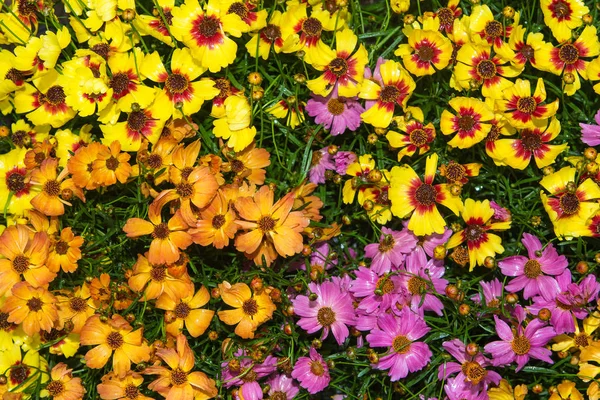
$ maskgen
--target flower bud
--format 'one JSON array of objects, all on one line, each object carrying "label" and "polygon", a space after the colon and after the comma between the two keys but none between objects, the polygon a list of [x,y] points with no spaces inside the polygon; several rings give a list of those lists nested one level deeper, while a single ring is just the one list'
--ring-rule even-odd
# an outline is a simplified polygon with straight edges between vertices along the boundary
[{"label": "flower bud", "polygon": [[566,84],[571,84],[575,82],[575,77],[573,73],[564,73],[563,78],[563,82]]},{"label": "flower bud", "polygon": [[258,72],[253,72],[249,73],[247,78],[249,83],[252,85],[259,85],[261,84],[263,80],[262,75]]},{"label": "flower bud", "polygon": [[587,147],[584,151],[584,157],[589,160],[592,161],[593,161],[596,159],[597,155],[597,151],[592,147]]},{"label": "flower bud", "polygon": [[587,273],[589,270],[589,264],[585,261],[581,261],[577,263],[576,268],[577,272],[581,274],[587,274]]}]

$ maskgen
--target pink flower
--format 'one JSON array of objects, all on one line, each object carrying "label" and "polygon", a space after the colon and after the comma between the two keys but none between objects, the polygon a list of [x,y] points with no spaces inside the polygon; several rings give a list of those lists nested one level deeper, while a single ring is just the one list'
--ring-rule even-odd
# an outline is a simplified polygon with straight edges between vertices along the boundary
[{"label": "pink flower", "polygon": [[442,302],[436,295],[444,292],[447,285],[448,281],[442,278],[446,269],[442,266],[437,266],[434,259],[428,260],[424,252],[415,252],[406,258],[404,271],[400,274],[402,285],[413,309],[421,308],[425,311],[432,311],[441,316],[444,307]]},{"label": "pink flower", "polygon": [[320,354],[315,349],[311,347],[309,354],[309,357],[300,357],[295,364],[291,376],[300,382],[300,386],[304,388],[311,394],[315,394],[327,387],[330,381],[330,377],[328,367]]},{"label": "pink flower", "polygon": [[385,274],[378,274],[370,268],[362,267],[355,271],[356,279],[351,282],[350,289],[354,296],[361,299],[357,309],[369,314],[376,312],[384,312],[398,303],[403,294],[400,277],[395,275]]},{"label": "pink flower", "polygon": [[596,125],[592,125],[581,123],[579,124],[582,129],[582,135],[581,140],[585,143],[590,146],[596,146],[600,144],[600,109],[595,116]]},{"label": "pink flower", "polygon": [[512,217],[512,216],[509,210],[500,206],[499,204],[492,200],[491,202],[490,200],[490,207],[494,210],[494,214],[492,218],[493,222],[504,222],[511,221]]},{"label": "pink flower", "polygon": [[313,282],[309,283],[309,290],[318,297],[314,300],[310,300],[309,297],[301,295],[292,300],[295,312],[300,318],[297,324],[310,334],[323,329],[321,340],[324,340],[328,335],[330,330],[332,331],[336,341],[340,345],[345,341],[349,334],[348,325],[355,325],[355,312],[352,304],[353,300],[351,296],[337,284],[327,281],[319,285]]},{"label": "pink flower", "polygon": [[354,162],[358,158],[354,152],[342,151],[338,151],[333,157],[335,164],[335,171],[340,175],[345,175],[347,170],[348,166]]},{"label": "pink flower", "polygon": [[334,170],[335,168],[332,157],[328,152],[328,146],[319,150],[313,152],[311,167],[309,171],[309,182],[317,184],[321,184],[325,183],[325,174],[326,170]]},{"label": "pink flower", "polygon": [[[222,370],[222,377],[225,387],[239,386],[244,399],[251,400],[259,400],[263,398],[263,394],[262,389],[257,379],[267,376],[275,372],[277,365],[277,359],[270,355],[266,357],[263,363],[255,364],[244,350],[238,350],[235,354],[237,360],[233,363],[226,361],[221,364]],[[231,369],[233,365],[236,369]]]},{"label": "pink flower", "polygon": [[333,97],[333,93],[326,97],[314,95],[308,101],[305,107],[306,112],[311,116],[315,118],[315,123],[323,125],[325,129],[330,130],[331,135],[335,136],[343,134],[346,130],[355,131],[360,126],[361,122],[360,116],[365,110],[354,98]]},{"label": "pink flower", "polygon": [[488,400],[489,398],[486,391],[477,392],[472,390],[458,377],[449,379],[444,386],[444,390],[448,400]]},{"label": "pink flower", "polygon": [[[484,305],[489,308],[498,308],[498,307],[503,296],[503,284],[496,278],[490,282],[480,281],[479,283],[481,287],[483,296]],[[477,304],[482,304],[481,294],[477,294],[473,296],[472,295],[471,300]]]},{"label": "pink flower", "polygon": [[540,294],[546,299],[550,300],[560,291],[557,281],[548,275],[559,275],[563,273],[568,266],[568,262],[565,256],[559,255],[553,245],[550,244],[544,248],[538,238],[528,233],[524,233],[522,241],[528,252],[529,257],[519,256],[512,256],[504,259],[498,263],[499,267],[504,275],[517,277],[506,285],[505,290],[515,292],[523,289],[523,298],[528,299],[536,295]]},{"label": "pink flower", "polygon": [[278,375],[268,380],[270,388],[268,392],[270,399],[281,399],[292,400],[297,395],[299,391],[299,387],[292,378],[284,374]]},{"label": "pink flower", "polygon": [[365,247],[365,257],[372,258],[371,268],[375,273],[380,274],[389,272],[392,268],[397,269],[402,265],[405,255],[413,251],[417,243],[417,238],[406,229],[401,231],[396,231],[383,227],[379,243],[370,244]]},{"label": "pink flower", "polygon": [[388,374],[393,382],[406,377],[409,372],[415,372],[420,370],[428,364],[432,354],[427,344],[415,341],[422,337],[430,330],[422,318],[411,310],[405,307],[399,317],[389,314],[384,314],[379,317],[377,327],[368,334],[366,338],[371,347],[388,347],[388,354],[380,358],[378,363],[374,367],[380,370],[389,370]]}]

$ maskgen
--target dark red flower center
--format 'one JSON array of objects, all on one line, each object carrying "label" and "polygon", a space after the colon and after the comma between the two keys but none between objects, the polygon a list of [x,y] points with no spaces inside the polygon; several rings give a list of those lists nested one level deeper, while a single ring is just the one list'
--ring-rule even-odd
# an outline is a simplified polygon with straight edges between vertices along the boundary
[{"label": "dark red flower center", "polygon": [[259,228],[264,232],[268,232],[274,229],[275,225],[276,225],[275,221],[272,217],[268,216],[262,216],[258,221],[257,223]]},{"label": "dark red flower center", "polygon": [[348,64],[346,60],[342,58],[338,57],[336,58],[330,62],[328,67],[331,72],[335,75],[339,77],[344,75],[347,73],[348,69]]},{"label": "dark red flower center", "polygon": [[390,85],[386,85],[381,91],[380,94],[380,98],[382,102],[391,103],[396,102],[399,96],[400,96],[400,92],[398,88],[395,86]]},{"label": "dark red flower center", "polygon": [[430,206],[436,203],[437,192],[436,189],[430,184],[421,184],[417,189],[415,193],[415,198],[420,205],[425,206]]},{"label": "dark red flower center", "polygon": [[242,309],[245,314],[251,316],[253,316],[258,313],[258,303],[253,299],[248,299],[243,302]]},{"label": "dark red flower center", "polygon": [[281,37],[281,29],[276,25],[272,24],[268,24],[262,31],[262,33],[263,37],[267,39],[268,41],[272,43],[274,42]]},{"label": "dark red flower center", "polygon": [[189,82],[187,78],[183,75],[178,73],[173,74],[169,75],[165,83],[165,85],[171,93],[182,93],[189,87]]},{"label": "dark red flower center", "polygon": [[106,338],[106,343],[114,350],[118,349],[119,348],[124,344],[124,340],[122,334],[118,332],[111,332]]},{"label": "dark red flower center", "polygon": [[479,76],[483,79],[490,79],[496,76],[496,72],[497,72],[496,66],[494,62],[490,60],[481,60],[476,67],[476,71]]},{"label": "dark red flower center", "polygon": [[186,319],[189,314],[191,310],[191,309],[188,304],[184,303],[185,302],[180,302],[180,303],[176,305],[173,311],[176,317],[182,319]]},{"label": "dark red flower center", "polygon": [[484,30],[486,35],[490,37],[498,37],[502,35],[503,33],[503,26],[500,22],[493,20],[488,22],[487,22],[485,27]]},{"label": "dark red flower center", "polygon": [[234,2],[229,8],[227,12],[227,14],[229,14],[233,13],[239,16],[242,20],[246,19],[249,13],[249,9],[248,8],[244,3],[240,2]]},{"label": "dark red flower center", "polygon": [[559,50],[559,56],[560,60],[567,64],[574,64],[579,58],[579,51],[575,45],[571,44],[564,44]]},{"label": "dark red flower center", "polygon": [[128,116],[127,123],[128,128],[133,131],[140,132],[145,126],[148,118],[143,111],[132,111]]},{"label": "dark red flower center", "polygon": [[225,224],[226,220],[225,216],[221,214],[216,214],[212,219],[212,227],[215,229],[219,229]]},{"label": "dark red flower center", "polygon": [[312,37],[318,37],[321,35],[322,29],[323,28],[322,24],[318,19],[311,17],[308,18],[302,22],[302,30],[307,36]]},{"label": "dark red flower center", "polygon": [[568,215],[572,215],[578,212],[580,203],[578,196],[574,193],[565,193],[560,197],[559,202],[560,207],[563,213]]}]

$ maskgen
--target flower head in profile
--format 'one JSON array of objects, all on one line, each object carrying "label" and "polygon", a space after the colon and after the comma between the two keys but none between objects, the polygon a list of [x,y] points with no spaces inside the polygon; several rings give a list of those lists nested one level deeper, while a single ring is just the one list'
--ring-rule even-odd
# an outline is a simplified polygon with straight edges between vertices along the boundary
[{"label": "flower head in profile", "polygon": [[299,381],[301,387],[305,388],[310,394],[315,394],[321,391],[329,385],[330,379],[329,368],[321,355],[312,346],[308,357],[300,357],[293,366],[292,377]]}]

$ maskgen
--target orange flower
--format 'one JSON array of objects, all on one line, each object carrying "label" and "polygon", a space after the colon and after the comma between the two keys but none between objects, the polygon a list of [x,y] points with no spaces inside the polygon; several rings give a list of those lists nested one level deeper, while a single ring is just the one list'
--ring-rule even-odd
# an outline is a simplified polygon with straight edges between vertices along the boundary
[{"label": "orange flower", "polygon": [[303,247],[302,230],[309,225],[309,219],[303,216],[302,212],[291,210],[294,203],[294,194],[290,193],[273,205],[274,193],[268,186],[264,186],[252,197],[240,197],[235,202],[235,207],[242,219],[236,220],[241,229],[249,231],[237,237],[235,243],[237,250],[246,253],[258,265],[262,263],[262,256],[265,256],[267,267],[277,257],[268,248],[274,248],[281,256],[290,256],[300,252]]},{"label": "orange flower", "polygon": [[186,337],[182,334],[178,334],[177,339],[176,350],[171,348],[161,348],[156,351],[156,355],[162,359],[168,366],[169,368],[162,366],[150,366],[145,369],[145,374],[154,374],[161,375],[155,380],[149,384],[148,388],[159,393],[159,394],[168,399],[186,400],[201,399],[208,399],[216,396],[218,393],[214,380],[208,378],[206,374],[198,371],[190,372],[194,366],[194,354],[189,346]]},{"label": "orange flower", "polygon": [[47,287],[49,283],[56,277],[55,273],[51,272],[45,264],[48,256],[49,240],[46,233],[39,232],[31,236],[29,230],[23,225],[14,225],[7,228],[0,237],[0,255],[4,257],[0,262],[0,295],[4,294],[20,281],[22,275],[24,280],[34,287]]},{"label": "orange flower", "polygon": [[225,197],[223,193],[219,191],[210,204],[200,212],[200,218],[196,223],[195,228],[192,228],[188,231],[192,236],[194,242],[203,246],[213,245],[216,249],[221,249],[229,244],[230,239],[233,239],[238,229],[235,220],[237,216],[230,203]]},{"label": "orange flower", "polygon": [[78,187],[87,189],[88,190],[95,190],[99,185],[92,179],[92,175],[94,162],[98,159],[98,155],[101,149],[107,148],[98,142],[92,142],[87,146],[79,148],[71,158],[70,157],[67,163],[67,167],[72,176],[73,181]]},{"label": "orange flower", "polygon": [[64,204],[72,205],[59,197],[66,192],[76,195],[80,199],[85,202],[82,190],[74,184],[73,179],[68,179],[64,180],[68,173],[68,168],[64,168],[59,175],[57,174],[58,160],[49,158],[42,162],[41,167],[32,171],[30,180],[32,184],[41,186],[41,192],[30,201],[34,208],[48,216],[57,216],[65,214]]},{"label": "orange flower", "polygon": [[68,369],[66,364],[62,363],[58,363],[50,372],[51,381],[46,385],[45,390],[49,396],[56,400],[75,400],[82,399],[86,391],[81,383],[81,378],[74,378],[72,375],[72,369]]},{"label": "orange flower", "polygon": [[54,146],[53,146],[46,137],[43,142],[39,142],[35,143],[32,149],[28,151],[25,155],[24,161],[25,167],[29,170],[39,167],[43,161],[49,158],[53,158],[50,154],[54,154],[55,150]]},{"label": "orange flower", "polygon": [[56,298],[44,288],[35,288],[26,282],[18,282],[12,289],[12,296],[9,296],[1,310],[9,314],[7,321],[16,324],[22,324],[23,330],[28,336],[32,336],[42,330],[49,332],[53,327],[58,318],[58,314],[56,304]]},{"label": "orange flower", "polygon": [[177,261],[180,256],[180,249],[185,249],[193,242],[190,234],[186,232],[188,226],[184,220],[179,209],[175,214],[168,222],[163,222],[160,214],[161,204],[154,201],[149,208],[148,215],[150,222],[139,218],[130,218],[123,228],[128,237],[137,237],[145,235],[152,235],[153,239],[151,243],[148,258],[151,264],[171,264]]},{"label": "orange flower", "polygon": [[139,301],[144,301],[158,298],[165,293],[172,296],[187,296],[193,294],[194,288],[193,284],[184,268],[184,274],[178,273],[178,267],[173,266],[169,267],[163,264],[151,264],[146,257],[148,252],[146,256],[138,255],[138,259],[133,268],[133,274],[128,281],[129,286],[133,291],[140,292],[145,288],[144,295]]},{"label": "orange flower", "polygon": [[222,165],[223,171],[235,173],[235,180],[240,181],[245,178],[250,184],[263,185],[266,171],[263,169],[270,165],[270,154],[267,150],[260,148],[255,148],[256,144],[253,142],[243,150],[239,152],[234,152],[228,147],[224,147],[222,151],[228,161]]},{"label": "orange flower", "polygon": [[92,316],[96,310],[89,288],[87,284],[83,284],[81,287],[77,288],[71,293],[65,296],[61,295],[57,295],[57,300],[59,320],[57,324],[57,329],[62,329],[69,323],[72,327],[68,332],[75,333],[80,333],[88,318]]},{"label": "orange flower", "polygon": [[214,311],[200,308],[207,304],[210,299],[210,295],[206,287],[202,286],[195,295],[183,296],[172,296],[166,293],[161,296],[157,301],[155,307],[172,313],[174,320],[166,325],[166,329],[169,334],[176,336],[180,333],[184,325],[192,337],[197,337],[203,334],[208,327],[214,315]]},{"label": "orange flower", "polygon": [[97,346],[89,351],[85,354],[86,365],[90,368],[102,368],[108,361],[113,354],[113,369],[116,374],[123,377],[131,368],[131,362],[138,363],[149,360],[151,351],[150,347],[143,342],[143,335],[142,328],[134,331],[130,324],[120,315],[115,314],[107,322],[102,322],[100,315],[94,315],[88,319],[81,332],[80,340],[82,345]]},{"label": "orange flower", "polygon": [[110,281],[110,277],[107,273],[102,273],[99,278],[93,278],[90,284],[90,293],[92,298],[97,305],[101,303],[106,303],[110,300],[111,296]]},{"label": "orange flower", "polygon": [[172,154],[172,164],[169,169],[169,180],[174,184],[183,180],[187,179],[193,170],[199,155],[201,145],[199,140],[190,143],[186,148],[181,144],[176,147]]},{"label": "orange flower", "polygon": [[169,177],[165,169],[172,165],[172,153],[174,150],[177,143],[173,138],[160,138],[152,148],[152,150],[143,161],[143,165],[148,173],[152,173],[153,183],[154,185],[158,185],[167,180]]},{"label": "orange flower", "polygon": [[97,386],[98,393],[101,399],[106,400],[152,400],[152,398],[143,395],[140,392],[139,386],[143,383],[143,378],[140,374],[130,371],[123,377],[119,377],[111,373],[102,377],[102,383]]},{"label": "orange flower", "polygon": [[312,221],[320,221],[323,217],[320,213],[320,209],[324,206],[323,202],[319,197],[312,194],[318,186],[317,184],[309,183],[305,180],[300,185],[293,189],[294,197],[294,202],[293,209],[300,210],[304,216]]},{"label": "orange flower", "polygon": [[121,183],[125,183],[131,174],[132,168],[128,162],[130,158],[130,155],[126,153],[121,153],[121,144],[117,141],[113,141],[109,148],[103,146],[98,153],[97,158],[93,163],[92,178],[96,183],[106,186],[115,184],[117,180]]},{"label": "orange flower", "polygon": [[83,237],[74,235],[71,228],[67,227],[62,230],[60,236],[60,240],[56,241],[55,242],[51,250],[46,263],[51,272],[57,273],[61,267],[64,272],[75,272],[78,266],[77,262],[82,257],[80,248],[84,242]]},{"label": "orange flower", "polygon": [[218,285],[222,299],[226,304],[235,308],[232,310],[219,311],[218,316],[221,321],[229,325],[237,325],[234,332],[243,339],[250,339],[254,338],[254,333],[258,326],[272,318],[272,315],[276,308],[268,294],[264,291],[252,293],[247,284],[239,283],[233,285],[225,281]]}]

